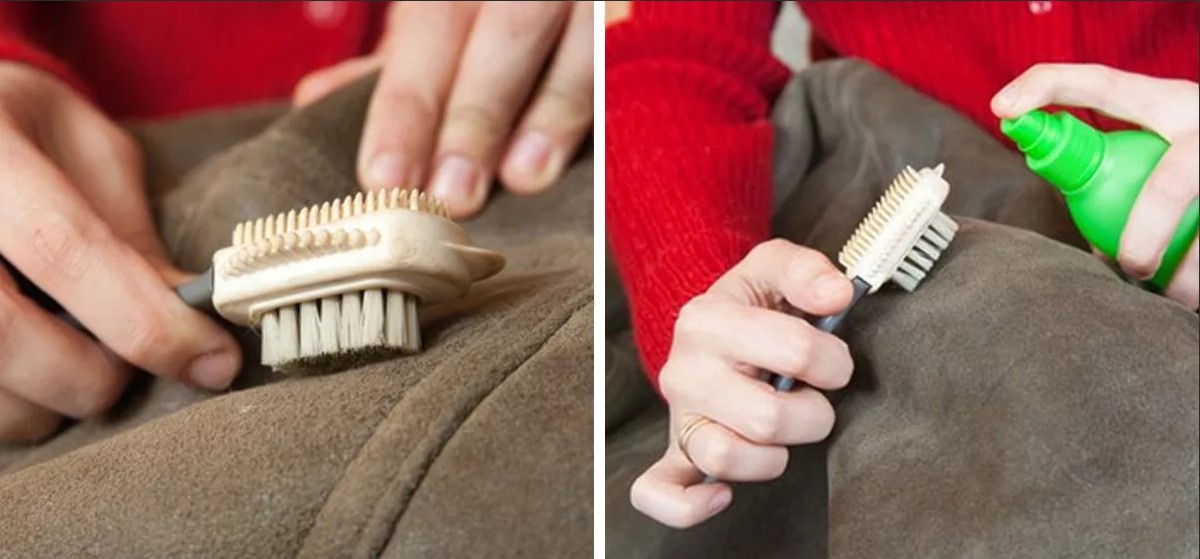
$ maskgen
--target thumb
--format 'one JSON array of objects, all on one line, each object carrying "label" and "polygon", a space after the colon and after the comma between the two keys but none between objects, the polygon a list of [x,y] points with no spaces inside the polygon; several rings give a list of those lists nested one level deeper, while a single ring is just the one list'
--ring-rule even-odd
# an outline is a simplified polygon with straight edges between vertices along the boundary
[{"label": "thumb", "polygon": [[332,66],[311,73],[304,77],[297,85],[293,93],[293,104],[297,107],[305,106],[354,81],[380,68],[381,64],[379,57],[374,55],[364,57],[352,58]]},{"label": "thumb", "polygon": [[[85,101],[71,96],[45,119],[49,133],[39,138],[41,150],[49,159],[32,182],[52,183],[61,191],[75,190],[83,199],[75,204],[82,207],[72,214],[92,225],[95,232],[93,241],[105,250],[95,253],[94,274],[85,282],[59,282],[60,303],[118,355],[143,369],[167,377],[182,378],[206,388],[219,389],[228,385],[241,367],[240,349],[235,340],[206,316],[187,307],[164,288],[186,282],[190,277],[172,265],[155,225],[144,182],[141,149],[131,136]],[[125,306],[124,316],[117,318],[104,314],[114,303]],[[88,297],[88,290],[99,292],[103,297]],[[71,200],[69,194],[59,198]]]}]

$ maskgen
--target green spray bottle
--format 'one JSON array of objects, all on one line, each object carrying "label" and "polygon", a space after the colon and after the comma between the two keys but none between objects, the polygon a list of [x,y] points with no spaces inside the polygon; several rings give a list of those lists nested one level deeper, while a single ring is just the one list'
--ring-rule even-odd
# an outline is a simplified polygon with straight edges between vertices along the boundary
[{"label": "green spray bottle", "polygon": [[[1001,121],[1001,131],[1015,142],[1026,157],[1028,167],[1060,190],[1064,196],[1072,217],[1084,237],[1099,251],[1112,258],[1117,258],[1121,236],[1134,203],[1149,176],[1169,146],[1160,136],[1146,130],[1131,130],[1102,133],[1065,112],[1050,114],[1040,110],[1033,110],[1015,119]],[[1161,265],[1149,283],[1160,290],[1166,287],[1196,235],[1200,212],[1197,200],[1193,200],[1186,210],[1161,260]]]}]

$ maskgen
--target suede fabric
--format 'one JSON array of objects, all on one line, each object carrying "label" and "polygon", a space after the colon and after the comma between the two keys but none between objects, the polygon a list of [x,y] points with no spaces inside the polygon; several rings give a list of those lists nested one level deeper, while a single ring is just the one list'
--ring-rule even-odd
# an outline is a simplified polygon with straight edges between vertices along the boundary
[{"label": "suede fabric", "polygon": [[[422,310],[423,353],[361,365],[344,364],[317,375],[287,378],[250,365],[228,393],[212,395],[142,376],[117,408],[105,418],[75,424],[41,446],[0,448],[0,558],[139,557],[590,557],[592,553],[592,166],[589,145],[551,192],[527,198],[498,194],[481,217],[464,223],[475,244],[501,251],[509,260],[503,273],[475,285],[466,298]],[[288,112],[278,106],[255,107],[133,127],[147,154],[147,173],[163,236],[180,265],[195,272],[207,267],[212,253],[226,244],[236,222],[354,192],[354,155],[373,80],[364,80],[303,110]],[[239,329],[248,363],[257,363],[257,336]]]},{"label": "suede fabric", "polygon": [[[1020,158],[964,119],[861,61],[816,64],[795,77],[776,106],[776,234],[833,255],[900,169],[945,163],[951,192],[945,207],[961,224],[960,232],[931,275],[911,295],[890,287],[865,299],[844,322],[842,333],[857,364],[852,385],[834,395],[839,422],[827,443],[794,448],[784,477],[769,483],[736,485],[732,506],[711,521],[686,531],[666,528],[634,511],[627,500],[630,483],[663,452],[667,439],[666,409],[655,400],[606,424],[606,550],[610,557],[701,557],[962,558],[966,557],[1193,558],[1198,557],[1198,408],[1200,404],[1200,331],[1196,313],[1127,283],[1087,251],[1052,188],[1026,169]],[[606,382],[635,382],[637,366],[628,362]],[[618,331],[609,335],[610,352],[619,352],[628,341]]]}]

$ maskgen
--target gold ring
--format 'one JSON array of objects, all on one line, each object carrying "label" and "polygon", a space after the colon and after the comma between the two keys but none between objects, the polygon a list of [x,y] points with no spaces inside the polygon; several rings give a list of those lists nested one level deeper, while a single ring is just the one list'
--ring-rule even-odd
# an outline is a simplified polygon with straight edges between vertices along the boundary
[{"label": "gold ring", "polygon": [[689,420],[682,428],[679,433],[677,444],[686,459],[694,464],[688,452],[687,447],[689,440],[699,428],[714,422],[706,416],[696,415]]}]

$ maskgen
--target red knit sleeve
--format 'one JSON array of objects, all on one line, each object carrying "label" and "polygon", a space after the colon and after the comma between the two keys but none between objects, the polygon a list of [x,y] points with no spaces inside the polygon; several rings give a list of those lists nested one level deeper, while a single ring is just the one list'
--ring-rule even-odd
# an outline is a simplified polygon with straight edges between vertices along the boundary
[{"label": "red knit sleeve", "polygon": [[29,38],[28,30],[31,23],[31,12],[37,5],[27,2],[0,2],[0,61],[24,63],[42,70],[58,78],[79,91],[87,93],[87,89],[83,83],[64,63],[36,46]]},{"label": "red knit sleeve", "polygon": [[636,339],[645,368],[654,386],[670,346],[674,322],[680,306],[706,288],[768,234],[771,193],[771,144],[770,103],[789,78],[789,71],[769,53],[769,35],[778,6],[776,2],[633,3],[631,18],[608,29],[606,40],[606,226],[616,264],[629,298]]}]

